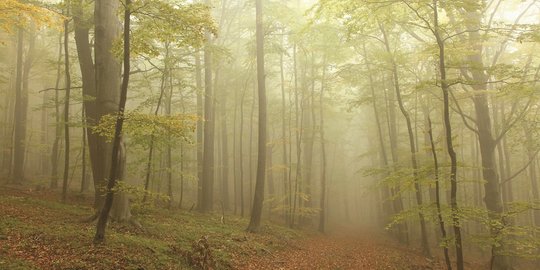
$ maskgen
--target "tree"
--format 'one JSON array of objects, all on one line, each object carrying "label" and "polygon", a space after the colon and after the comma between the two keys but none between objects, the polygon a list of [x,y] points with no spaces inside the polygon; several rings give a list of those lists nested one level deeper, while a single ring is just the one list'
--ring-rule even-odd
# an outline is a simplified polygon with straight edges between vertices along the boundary
[{"label": "tree", "polygon": [[123,48],[123,68],[124,74],[120,91],[120,97],[114,137],[110,170],[107,186],[107,193],[105,201],[98,220],[96,232],[94,239],[94,243],[102,243],[105,239],[105,230],[110,211],[112,207],[114,196],[114,188],[116,187],[117,177],[121,177],[124,168],[122,167],[124,155],[121,151],[122,131],[124,120],[125,105],[126,105],[130,74],[130,44],[131,0],[126,0],[125,5],[123,39],[124,43]]},{"label": "tree", "polygon": [[[65,144],[64,167],[63,177],[62,194],[62,201],[66,203],[68,185],[68,181],[70,161],[70,137],[69,121],[71,86],[71,80],[70,65],[69,56],[70,58],[69,49],[69,22],[70,22],[67,18],[64,23],[64,54],[65,76],[65,90],[64,113],[64,128]],[[69,11],[70,7],[69,2],[66,2],[67,15],[69,15]]]},{"label": "tree", "polygon": [[262,0],[256,0],[256,32],[257,54],[257,71],[258,93],[259,112],[258,137],[258,155],[256,184],[250,221],[247,231],[252,232],[256,232],[259,230],[262,212],[264,197],[264,192],[266,172],[266,162],[267,140],[266,121],[267,108],[265,76],[264,42],[263,21],[263,7]]},{"label": "tree", "polygon": [[[201,194],[202,195],[200,209],[201,212],[208,212],[212,211],[213,207],[214,168],[214,143],[215,121],[214,98],[214,94],[212,82],[212,55],[211,48],[212,44],[211,37],[211,33],[207,31],[206,36],[207,44],[206,42],[204,49],[204,82],[205,80],[204,113],[203,152],[203,160]],[[206,4],[210,6],[211,4],[211,0],[206,0]]]},{"label": "tree", "polygon": [[55,26],[57,23],[58,16],[55,16],[50,10],[40,7],[35,4],[25,2],[17,0],[3,0],[0,4],[0,28],[8,33],[12,32],[14,28],[25,28],[29,27],[31,23],[35,24],[37,26],[45,25],[50,26]]}]

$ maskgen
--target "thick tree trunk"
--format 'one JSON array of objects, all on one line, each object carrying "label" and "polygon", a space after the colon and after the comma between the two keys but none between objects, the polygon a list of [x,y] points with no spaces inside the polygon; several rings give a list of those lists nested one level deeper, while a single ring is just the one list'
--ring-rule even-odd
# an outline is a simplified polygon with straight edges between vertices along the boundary
[{"label": "thick tree trunk", "polygon": [[35,38],[32,32],[28,36],[28,42],[29,40],[28,50],[25,57],[23,57],[24,45],[24,31],[21,27],[18,31],[17,63],[16,88],[14,118],[14,147],[13,182],[19,184],[25,181],[24,169],[26,150],[26,143],[28,103],[28,89],[30,72],[33,64],[35,47]]},{"label": "thick tree trunk", "polygon": [[23,68],[24,34],[24,30],[21,26],[18,30],[17,41],[16,73],[15,92],[14,127],[14,132],[13,147],[14,151],[13,177],[13,183],[23,183],[24,173],[23,169],[24,165],[24,139],[23,133],[25,132],[26,126],[25,119],[22,119],[23,115],[21,113],[25,97],[24,96],[22,85]]},{"label": "thick tree trunk", "polygon": [[257,72],[258,90],[259,112],[258,141],[258,152],[257,173],[257,177],[250,222],[247,231],[252,232],[256,232],[259,230],[263,206],[266,170],[266,155],[267,147],[266,142],[267,134],[266,127],[267,125],[266,120],[267,109],[265,77],[264,56],[264,43],[263,20],[263,9],[262,0],[256,0],[256,29],[257,51]]},{"label": "thick tree trunk", "polygon": [[[106,187],[106,198],[102,209],[100,213],[97,225],[96,234],[94,238],[94,243],[102,243],[105,239],[105,229],[113,204],[113,199],[116,199],[116,204],[113,210],[113,216],[119,216],[129,211],[129,205],[122,202],[128,199],[126,193],[117,193],[113,190],[116,186],[117,180],[123,178],[125,169],[125,150],[122,143],[122,132],[127,94],[129,84],[130,70],[130,16],[131,0],[126,0],[125,6],[123,38],[124,37],[123,55],[124,65],[124,74],[120,91],[120,95],[118,107],[118,117],[116,121],[110,169],[110,172]],[[96,8],[103,7],[96,3]],[[98,79],[98,88],[100,83]],[[100,62],[96,61],[96,65]]]},{"label": "thick tree trunk", "polygon": [[[119,37],[120,29],[120,25],[117,15],[119,4],[118,0],[97,0],[95,3],[94,22],[95,20],[95,87],[96,99],[93,104],[85,104],[87,111],[88,119],[98,122],[105,115],[118,113],[120,98],[120,84],[121,70],[119,60],[112,54],[112,46],[115,40]],[[104,191],[108,184],[108,179],[115,180],[110,178],[107,173],[111,171],[112,163],[113,144],[107,142],[105,138],[99,136],[91,137],[92,132],[88,133],[90,153],[93,171],[95,194],[95,208],[99,213],[104,205],[106,192]],[[129,203],[128,196],[119,191],[116,196],[111,217],[114,220],[131,220],[131,215],[129,208]],[[115,156],[118,161],[122,159],[119,157],[124,157],[123,148],[118,147],[119,154]],[[85,61],[85,72],[91,73],[86,68],[89,63]],[[124,168],[119,164],[113,164],[117,168]],[[84,56],[86,51],[80,51]],[[129,76],[129,69],[125,74]],[[81,44],[83,48],[87,44]],[[87,91],[93,91],[89,87]],[[123,172],[118,172],[118,174],[123,174]]]},{"label": "thick tree trunk", "polygon": [[[529,177],[531,185],[531,192],[533,201],[538,202],[540,198],[538,187],[537,172],[536,161],[533,159],[536,159],[535,155],[535,151],[533,147],[534,143],[532,136],[532,132],[525,127],[525,135],[527,144],[527,155],[529,160],[533,160],[529,166]],[[534,219],[533,226],[540,226],[540,211],[534,211],[533,214]]]}]

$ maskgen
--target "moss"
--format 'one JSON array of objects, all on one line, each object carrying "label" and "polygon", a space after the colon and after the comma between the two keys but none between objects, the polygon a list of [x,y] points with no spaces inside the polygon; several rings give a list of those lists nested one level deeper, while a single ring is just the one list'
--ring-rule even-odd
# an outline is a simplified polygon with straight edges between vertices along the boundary
[{"label": "moss", "polygon": [[192,248],[192,243],[203,237],[207,237],[213,255],[219,269],[229,269],[234,257],[248,256],[266,251],[270,251],[284,247],[288,240],[302,236],[295,231],[282,227],[268,224],[264,225],[260,234],[251,234],[244,232],[248,220],[227,215],[223,224],[220,216],[193,213],[176,210],[158,209],[146,206],[143,214],[137,217],[143,226],[143,230],[124,224],[112,223],[108,226],[106,244],[101,246],[93,246],[92,241],[96,225],[81,222],[91,211],[90,207],[77,204],[65,204],[37,197],[7,196],[1,195],[0,200],[0,213],[4,218],[0,219],[0,232],[12,236],[2,244],[0,269],[112,269],[190,269],[187,265],[185,256]]}]

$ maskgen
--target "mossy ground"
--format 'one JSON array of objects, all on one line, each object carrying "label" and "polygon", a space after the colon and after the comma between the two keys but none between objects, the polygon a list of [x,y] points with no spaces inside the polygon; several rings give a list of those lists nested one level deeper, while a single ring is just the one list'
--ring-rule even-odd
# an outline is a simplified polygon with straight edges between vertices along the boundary
[{"label": "mossy ground", "polygon": [[20,188],[0,187],[0,269],[189,269],[193,268],[187,263],[186,255],[192,248],[192,243],[204,236],[207,238],[218,269],[229,269],[235,261],[240,261],[258,254],[268,253],[285,247],[290,241],[301,238],[301,233],[286,228],[269,224],[264,224],[259,234],[253,234],[245,232],[248,221],[231,215],[226,215],[223,223],[220,215],[205,215],[178,209],[169,210],[152,207],[134,207],[133,211],[136,218],[142,225],[143,230],[129,224],[109,223],[105,244],[95,246],[92,242],[95,231],[95,223],[82,222],[93,213],[89,201],[78,195],[71,196],[66,204],[60,203],[56,192],[46,191],[31,191]]}]

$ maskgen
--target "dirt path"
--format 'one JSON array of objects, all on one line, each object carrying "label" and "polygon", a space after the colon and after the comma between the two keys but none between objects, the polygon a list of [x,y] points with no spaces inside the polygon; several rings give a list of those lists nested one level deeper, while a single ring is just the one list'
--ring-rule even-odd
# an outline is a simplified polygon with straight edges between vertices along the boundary
[{"label": "dirt path", "polygon": [[289,248],[275,253],[271,253],[258,257],[254,257],[245,262],[240,262],[233,268],[242,270],[253,269],[304,269],[308,270],[321,269],[353,269],[357,270],[364,269],[368,270],[391,269],[412,269],[416,270],[429,269],[445,269],[440,263],[428,259],[422,256],[416,251],[406,249],[395,244],[383,237],[377,237],[377,235],[368,235],[364,234],[361,236],[320,236],[294,243]]}]

